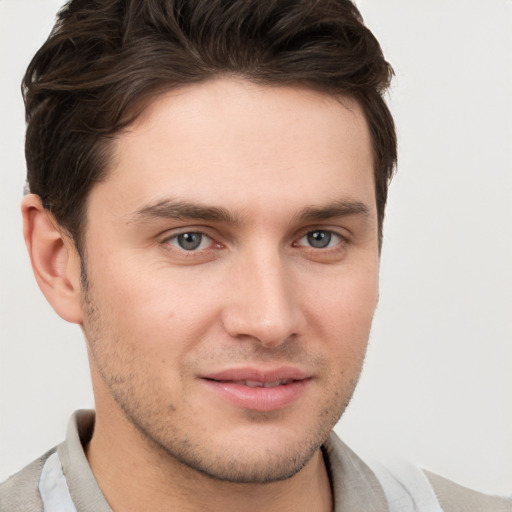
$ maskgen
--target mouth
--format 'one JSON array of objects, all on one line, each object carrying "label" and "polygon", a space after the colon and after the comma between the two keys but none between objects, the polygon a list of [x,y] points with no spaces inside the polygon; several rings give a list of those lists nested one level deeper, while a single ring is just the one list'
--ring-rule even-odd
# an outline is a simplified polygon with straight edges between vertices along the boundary
[{"label": "mouth", "polygon": [[257,388],[261,387],[266,388],[273,388],[278,386],[282,386],[290,384],[297,381],[290,379],[284,379],[268,382],[259,381],[253,380],[240,380],[236,381],[222,380],[207,379],[216,382],[230,383],[230,384],[246,386],[252,388]]},{"label": "mouth", "polygon": [[254,411],[267,412],[286,408],[299,400],[305,393],[311,380],[311,376],[295,368],[282,368],[270,371],[239,368],[241,369],[233,369],[201,377],[206,387],[214,393],[219,398],[238,408]]}]

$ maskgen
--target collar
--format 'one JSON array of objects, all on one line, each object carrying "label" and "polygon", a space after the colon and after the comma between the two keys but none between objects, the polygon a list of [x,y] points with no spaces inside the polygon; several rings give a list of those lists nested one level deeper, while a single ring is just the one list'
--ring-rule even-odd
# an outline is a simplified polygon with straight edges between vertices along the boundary
[{"label": "collar", "polygon": [[[362,510],[366,512],[388,512],[388,507],[383,490],[374,474],[366,464],[349,448],[343,443],[335,433],[332,431],[322,448],[326,465],[331,481],[334,497],[334,512],[352,512]],[[84,452],[83,448],[90,440],[94,431],[95,412],[88,410],[81,410],[74,413],[70,419],[68,426],[66,440],[57,449],[69,490],[76,508],[80,512],[112,512],[95,479]]]}]

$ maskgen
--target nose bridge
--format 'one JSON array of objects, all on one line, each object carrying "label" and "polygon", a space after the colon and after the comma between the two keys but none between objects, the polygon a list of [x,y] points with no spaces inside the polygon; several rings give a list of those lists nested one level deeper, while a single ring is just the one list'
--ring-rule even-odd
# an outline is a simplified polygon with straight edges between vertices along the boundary
[{"label": "nose bridge", "polygon": [[290,278],[290,273],[285,260],[277,248],[273,250],[262,250],[240,258],[236,265],[229,303],[224,313],[224,322],[226,330],[234,337],[250,337],[258,339],[263,346],[277,346],[299,332],[299,313],[293,291],[293,283]]}]

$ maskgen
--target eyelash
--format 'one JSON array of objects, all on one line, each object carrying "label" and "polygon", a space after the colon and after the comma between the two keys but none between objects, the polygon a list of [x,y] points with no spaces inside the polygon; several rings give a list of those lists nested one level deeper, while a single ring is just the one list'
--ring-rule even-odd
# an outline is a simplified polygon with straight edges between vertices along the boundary
[{"label": "eyelash", "polygon": [[[293,247],[301,247],[300,242],[304,239],[308,239],[309,244],[311,245],[305,246],[309,249],[314,251],[325,250],[332,250],[336,249],[339,245],[347,242],[347,238],[343,236],[339,233],[335,231],[327,229],[316,229],[312,230],[309,230],[302,235],[298,240],[293,243]],[[308,238],[312,236],[321,234],[322,236],[320,240],[320,243],[324,242],[323,237],[326,237],[326,246],[314,247],[312,244],[311,246],[312,240]],[[331,243],[333,238],[335,239],[335,243],[332,246]]]},{"label": "eyelash", "polygon": [[[292,246],[297,248],[302,247],[315,252],[320,251],[326,252],[336,250],[341,245],[348,243],[348,238],[335,231],[328,229],[310,229],[302,233],[301,236],[293,241]],[[213,238],[206,233],[198,230],[188,230],[166,237],[161,243],[165,245],[170,245],[182,252],[192,254],[201,251],[206,251],[212,247],[200,248],[205,242],[205,238],[210,240],[210,244],[215,243],[216,248],[223,248],[222,244],[218,243],[214,242]],[[178,242],[179,237],[186,236],[198,235],[201,237],[197,246],[187,249]],[[315,247],[312,245],[301,245],[301,240],[321,234],[320,244],[323,236],[327,238],[326,245],[322,247]],[[330,245],[334,237],[336,243]],[[310,238],[309,242],[312,243]]]},{"label": "eyelash", "polygon": [[[191,253],[198,252],[198,249],[204,242],[205,238],[209,239],[212,243],[214,241],[211,236],[201,231],[191,230],[174,234],[165,238],[162,242],[165,245],[171,245],[176,248],[176,249],[186,253]],[[183,247],[178,247],[178,238],[186,235],[199,235],[201,238],[198,247],[188,250]],[[217,247],[222,248],[222,244],[216,243]],[[200,250],[208,250],[208,248],[199,249]],[[173,244],[172,241],[176,241],[176,244]]]}]

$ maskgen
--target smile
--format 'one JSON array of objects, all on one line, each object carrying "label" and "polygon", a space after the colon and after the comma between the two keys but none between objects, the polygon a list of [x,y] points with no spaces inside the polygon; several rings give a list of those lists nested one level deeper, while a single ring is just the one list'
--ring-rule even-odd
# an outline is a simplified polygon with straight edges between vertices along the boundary
[{"label": "smile", "polygon": [[201,377],[201,380],[209,390],[213,393],[215,398],[241,409],[263,412],[273,411],[285,408],[297,402],[306,392],[312,379],[310,375],[295,368],[286,367],[273,370],[262,370],[246,368],[231,369]]},{"label": "smile", "polygon": [[287,385],[295,381],[289,379],[281,379],[283,380],[278,380],[271,382],[264,382],[251,380],[241,381],[223,381],[228,382],[235,384],[244,385],[249,387],[254,388],[260,387],[269,388],[286,385]]}]

